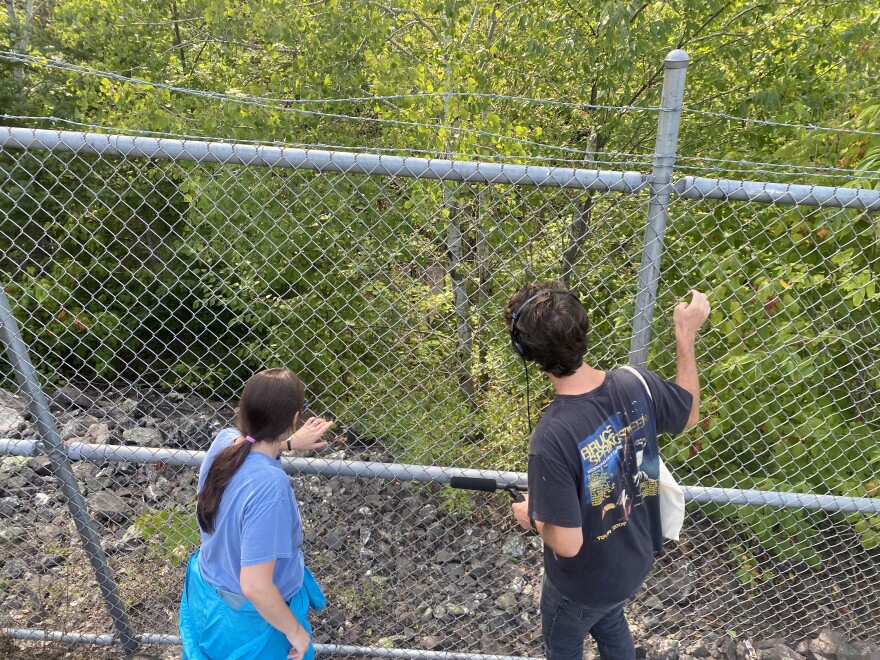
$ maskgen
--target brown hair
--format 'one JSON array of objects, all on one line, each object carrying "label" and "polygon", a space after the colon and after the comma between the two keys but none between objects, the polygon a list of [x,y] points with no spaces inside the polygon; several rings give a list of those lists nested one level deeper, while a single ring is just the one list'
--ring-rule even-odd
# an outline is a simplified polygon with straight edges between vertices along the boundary
[{"label": "brown hair", "polygon": [[[304,407],[304,385],[295,373],[285,368],[273,368],[256,373],[245,384],[239,403],[237,414],[237,428],[243,435],[252,437],[256,442],[267,441],[272,442],[292,429],[295,416]],[[250,452],[252,442],[240,442],[227,447],[217,455],[209,469],[207,476],[197,498],[197,518],[200,529],[211,534],[214,530],[214,520],[219,507],[223,492]]]},{"label": "brown hair", "polygon": [[555,280],[524,285],[512,294],[504,311],[504,319],[509,332],[512,328],[513,314],[519,312],[516,321],[517,340],[527,349],[529,358],[535,361],[541,370],[557,377],[571,376],[583,363],[583,359],[588,347],[589,320],[585,309],[577,297]]}]

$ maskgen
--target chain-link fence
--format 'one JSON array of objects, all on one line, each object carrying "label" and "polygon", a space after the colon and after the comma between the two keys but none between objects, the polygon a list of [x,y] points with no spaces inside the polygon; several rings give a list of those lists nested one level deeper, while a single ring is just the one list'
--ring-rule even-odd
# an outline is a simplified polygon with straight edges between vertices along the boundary
[{"label": "chain-link fence", "polygon": [[[500,318],[508,293],[524,280],[562,279],[583,299],[593,320],[589,361],[606,369],[647,353],[649,367],[668,378],[675,374],[670,309],[691,287],[710,292],[714,310],[697,348],[704,384],[703,421],[692,432],[663,442],[663,456],[687,490],[689,514],[680,544],[671,544],[628,613],[638,634],[694,639],[735,634],[799,640],[825,627],[880,642],[877,547],[880,543],[878,420],[878,194],[871,191],[674,177],[670,161],[658,175],[438,160],[1,128],[0,257],[5,287],[27,351],[45,386],[59,445],[55,451],[29,399],[0,391],[2,599],[0,621],[12,636],[111,643],[111,631],[156,643],[172,643],[185,560],[199,542],[194,513],[196,467],[216,431],[230,424],[243,380],[262,367],[285,365],[304,377],[309,411],[338,421],[330,446],[315,456],[287,460],[304,519],[306,559],[328,594],[329,607],[316,618],[315,640],[323,654],[381,654],[389,649],[412,649],[412,657],[539,656],[540,542],[515,528],[504,496],[450,490],[449,477],[469,473],[524,484],[528,403],[535,418],[553,393],[535,372],[530,399]],[[55,471],[67,456],[91,517],[71,506]],[[76,532],[101,544],[109,569],[100,589]],[[25,371],[4,328],[11,369],[3,372],[10,393]],[[646,231],[647,216],[666,222],[664,195],[673,197],[662,253],[662,223]],[[654,336],[643,348],[638,317]],[[112,620],[102,598],[120,603]],[[653,249],[663,264],[639,261]]]}]

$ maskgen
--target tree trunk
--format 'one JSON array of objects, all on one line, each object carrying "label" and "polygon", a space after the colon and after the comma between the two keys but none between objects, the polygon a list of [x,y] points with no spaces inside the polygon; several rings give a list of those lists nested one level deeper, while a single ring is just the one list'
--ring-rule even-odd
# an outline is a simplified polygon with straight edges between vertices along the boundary
[{"label": "tree trunk", "polygon": [[463,269],[464,253],[461,226],[462,213],[459,202],[455,199],[448,183],[443,184],[443,207],[448,213],[446,244],[449,263],[449,275],[452,288],[458,340],[458,377],[461,390],[471,408],[475,405],[473,375],[470,368],[473,330],[471,326],[469,305]]},{"label": "tree trunk", "polygon": [[582,249],[590,230],[593,205],[593,194],[590,190],[575,206],[569,232],[568,246],[563,256],[561,267],[563,282],[568,289],[571,285],[571,278],[575,263]]},{"label": "tree trunk", "polygon": [[[562,257],[561,264],[562,280],[566,287],[570,287],[574,266],[580,254],[591,227],[591,219],[594,203],[593,191],[587,191],[575,206],[569,231],[568,245]],[[585,155],[585,160],[592,155],[597,156],[607,142],[607,137],[594,130],[591,141],[593,146]],[[591,96],[591,102],[595,104],[596,88],[594,83]]]},{"label": "tree trunk", "polygon": [[[9,22],[9,32],[11,48],[15,52],[25,54],[28,49],[32,22],[34,13],[34,0],[27,0],[24,10],[24,17],[20,22],[15,6],[14,0],[5,0]],[[20,84],[24,79],[24,65],[20,63],[16,63],[12,69],[13,75]]]},{"label": "tree trunk", "polygon": [[[478,331],[474,337],[485,336],[492,320],[487,317],[489,299],[491,294],[490,285],[490,275],[488,264],[490,249],[487,233],[484,223],[483,210],[484,194],[488,192],[485,187],[480,187],[475,196],[474,224],[475,228],[475,255],[476,261],[475,268],[477,280],[477,289],[476,304],[478,312]],[[477,363],[481,367],[485,365],[487,357],[487,343],[483,341],[477,341]],[[476,385],[480,392],[484,391],[488,384],[485,377],[477,380]],[[485,374],[485,370],[480,368],[480,372]]]}]

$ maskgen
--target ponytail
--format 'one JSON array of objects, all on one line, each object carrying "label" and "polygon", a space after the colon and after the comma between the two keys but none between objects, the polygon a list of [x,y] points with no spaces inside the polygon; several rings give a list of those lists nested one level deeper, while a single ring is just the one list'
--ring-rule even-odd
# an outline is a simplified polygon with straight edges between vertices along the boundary
[{"label": "ponytail", "polygon": [[215,517],[219,507],[223,492],[230,481],[249,454],[252,446],[252,442],[242,442],[228,446],[218,454],[211,465],[204,483],[197,497],[197,518],[199,526],[204,533],[213,533]]},{"label": "ponytail", "polygon": [[253,442],[273,441],[291,431],[297,413],[303,409],[305,403],[303,383],[295,373],[285,368],[273,368],[256,373],[246,383],[240,399],[237,415],[237,425],[240,433],[251,441],[237,443],[223,449],[214,460],[197,498],[197,519],[202,532],[213,533],[215,520],[224,490],[250,453]]}]

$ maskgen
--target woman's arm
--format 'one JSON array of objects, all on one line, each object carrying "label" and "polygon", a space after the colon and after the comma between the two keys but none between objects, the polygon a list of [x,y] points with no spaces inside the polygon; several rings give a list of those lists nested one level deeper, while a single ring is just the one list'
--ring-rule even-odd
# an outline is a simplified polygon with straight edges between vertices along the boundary
[{"label": "woman's arm", "polygon": [[308,634],[295,617],[283,599],[272,578],[276,560],[254,565],[242,566],[240,572],[240,584],[243,595],[251,601],[261,616],[274,627],[286,635],[292,646],[288,656],[291,660],[300,660],[308,649],[310,639]]}]

